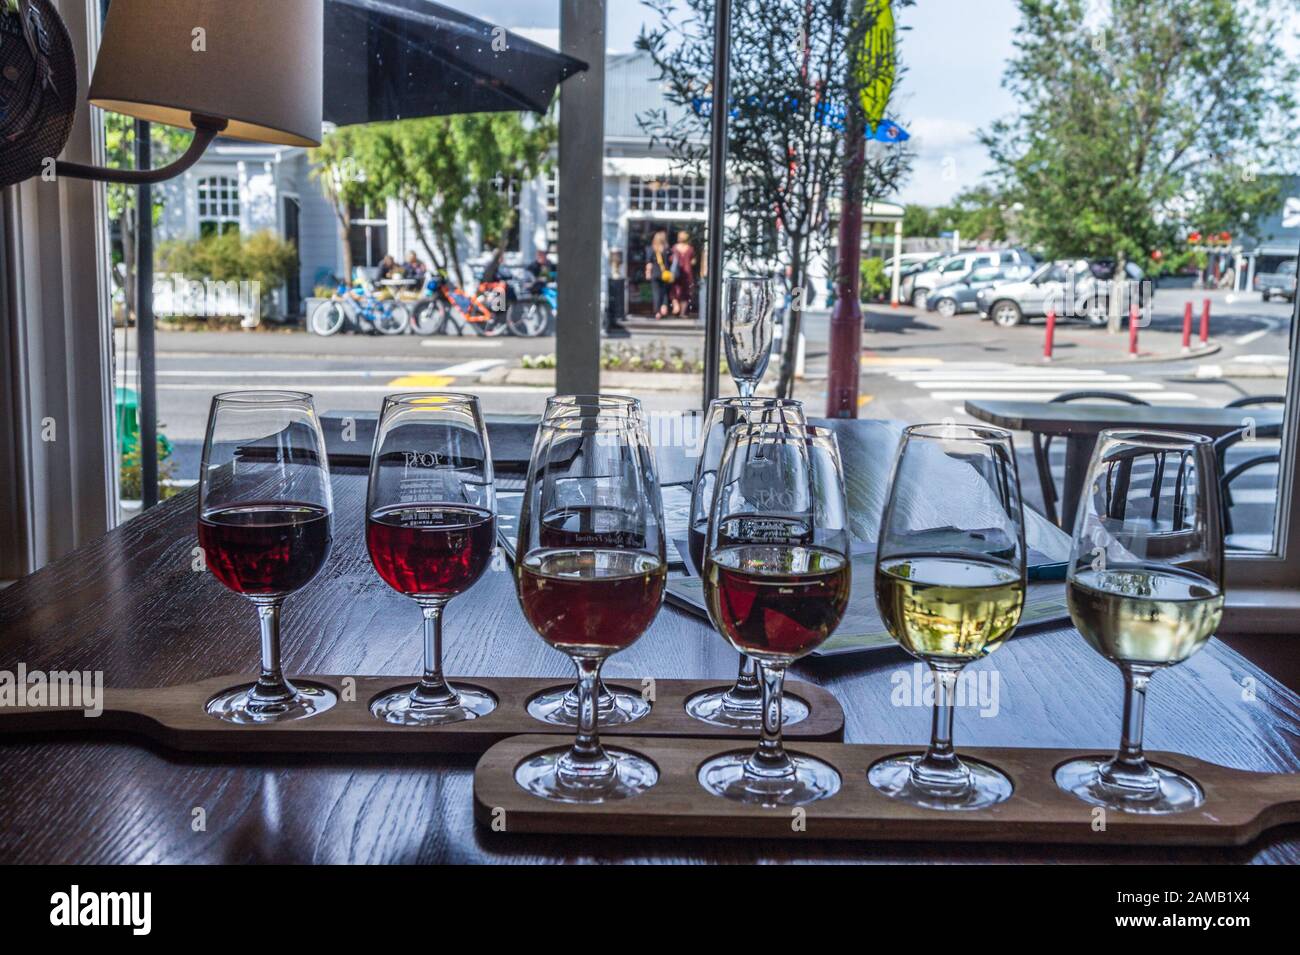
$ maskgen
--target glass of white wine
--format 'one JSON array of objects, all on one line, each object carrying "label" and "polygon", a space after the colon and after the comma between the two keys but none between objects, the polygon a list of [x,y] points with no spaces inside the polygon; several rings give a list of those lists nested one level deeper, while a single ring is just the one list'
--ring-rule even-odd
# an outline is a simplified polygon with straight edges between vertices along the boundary
[{"label": "glass of white wine", "polygon": [[1054,773],[1057,784],[1086,802],[1126,812],[1156,814],[1186,811],[1202,804],[1205,794],[1194,779],[1168,768],[1150,765],[1144,756],[1142,740],[1146,689],[1154,672],[1189,658],[1207,642],[1220,623],[1224,601],[1222,508],[1212,441],[1204,436],[1163,432],[1103,431],[1099,438],[1078,512],[1067,589],[1068,612],[1087,644],[1121,668],[1125,686],[1122,738],[1118,752],[1111,758],[1086,757],[1065,763]]},{"label": "glass of white wine", "polygon": [[1020,620],[1026,588],[1026,560],[1020,487],[1011,433],[1000,429],[949,424],[917,425],[905,430],[882,520],[875,573],[876,601],[886,627],[903,649],[929,665],[935,686],[931,741],[926,753],[891,756],[876,763],[867,771],[870,783],[885,795],[918,806],[943,810],[968,810],[989,807],[1011,796],[1011,779],[991,764],[957,758],[952,741],[956,686],[963,666],[992,652],[1010,636]]}]

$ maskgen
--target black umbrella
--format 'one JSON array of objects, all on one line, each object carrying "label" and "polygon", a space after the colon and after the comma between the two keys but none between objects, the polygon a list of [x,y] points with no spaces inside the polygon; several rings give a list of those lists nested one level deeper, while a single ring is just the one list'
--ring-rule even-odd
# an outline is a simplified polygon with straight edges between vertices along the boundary
[{"label": "black umbrella", "polygon": [[544,113],[549,107],[559,82],[589,67],[586,63],[429,0],[325,0],[324,119],[339,126],[434,115],[525,110]]}]

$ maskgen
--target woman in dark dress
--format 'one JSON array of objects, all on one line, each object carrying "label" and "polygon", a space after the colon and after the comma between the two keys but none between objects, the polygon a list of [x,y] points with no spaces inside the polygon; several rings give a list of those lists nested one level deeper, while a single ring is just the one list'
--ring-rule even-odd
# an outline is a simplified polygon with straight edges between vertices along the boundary
[{"label": "woman in dark dress", "polygon": [[675,316],[686,317],[690,307],[691,296],[695,280],[694,266],[695,262],[695,251],[690,243],[690,234],[685,231],[679,231],[677,241],[672,250],[673,269],[675,280],[671,288],[672,312]]},{"label": "woman in dark dress", "polygon": [[653,296],[654,318],[659,319],[668,317],[670,294],[672,286],[672,269],[667,232],[661,230],[654,234],[647,259],[645,274],[651,285]]}]

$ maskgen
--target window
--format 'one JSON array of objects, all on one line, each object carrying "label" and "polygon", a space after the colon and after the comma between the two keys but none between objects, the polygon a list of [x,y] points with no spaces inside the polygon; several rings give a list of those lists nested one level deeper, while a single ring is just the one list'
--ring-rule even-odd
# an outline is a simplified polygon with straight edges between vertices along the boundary
[{"label": "window", "polygon": [[692,177],[669,177],[654,178],[633,177],[630,184],[629,207],[634,211],[680,213],[704,213],[707,209],[707,186],[705,180]]},{"label": "window", "polygon": [[354,267],[373,267],[378,265],[389,252],[388,231],[388,220],[382,215],[383,209],[372,208],[370,202],[358,207],[351,207],[350,214],[349,244]]},{"label": "window", "polygon": [[230,232],[238,232],[240,223],[240,198],[238,181],[232,177],[222,176],[211,176],[199,180],[197,188],[197,201],[199,232],[202,237]]}]

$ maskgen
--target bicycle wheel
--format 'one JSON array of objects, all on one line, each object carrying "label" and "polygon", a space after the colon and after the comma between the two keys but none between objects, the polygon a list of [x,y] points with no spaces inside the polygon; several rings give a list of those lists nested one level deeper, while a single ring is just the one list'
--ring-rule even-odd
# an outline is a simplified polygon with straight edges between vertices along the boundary
[{"label": "bicycle wheel", "polygon": [[387,309],[380,309],[372,320],[375,328],[381,335],[394,335],[403,334],[411,324],[410,314],[405,305],[398,303]]},{"label": "bicycle wheel", "polygon": [[509,330],[509,326],[504,314],[499,312],[490,312],[487,320],[476,322],[468,322],[469,326],[473,329],[476,334],[482,337],[493,338],[506,334]]},{"label": "bicycle wheel", "polygon": [[317,306],[313,311],[309,320],[309,330],[317,335],[325,337],[332,336],[342,329],[346,321],[346,312],[341,303],[333,301],[326,301]]},{"label": "bicycle wheel", "polygon": [[425,299],[415,306],[412,317],[412,326],[417,334],[423,336],[429,336],[443,333],[447,320],[446,308],[434,299]]},{"label": "bicycle wheel", "polygon": [[507,313],[507,323],[512,334],[519,337],[533,338],[544,335],[551,328],[552,314],[549,304],[538,300],[514,302]]}]

